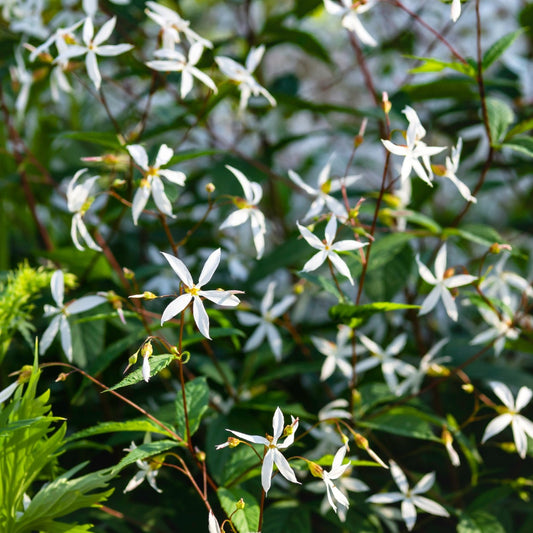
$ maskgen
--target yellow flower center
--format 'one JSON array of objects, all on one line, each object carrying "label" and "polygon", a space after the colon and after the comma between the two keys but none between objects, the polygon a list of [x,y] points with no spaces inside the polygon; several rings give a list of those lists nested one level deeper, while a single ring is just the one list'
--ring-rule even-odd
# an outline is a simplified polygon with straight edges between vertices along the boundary
[{"label": "yellow flower center", "polygon": [[191,296],[196,296],[198,295],[200,290],[198,287],[194,286],[192,287],[185,287],[185,292],[191,294]]}]

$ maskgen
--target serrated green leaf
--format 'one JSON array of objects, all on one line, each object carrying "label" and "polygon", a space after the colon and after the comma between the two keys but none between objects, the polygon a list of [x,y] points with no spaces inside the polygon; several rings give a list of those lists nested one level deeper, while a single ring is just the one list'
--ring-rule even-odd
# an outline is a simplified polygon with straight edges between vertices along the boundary
[{"label": "serrated green leaf", "polygon": [[524,28],[521,28],[504,36],[499,39],[489,47],[489,48],[485,53],[482,60],[482,66],[484,70],[488,69],[505,51],[525,30]]},{"label": "serrated green leaf", "polygon": [[505,142],[502,146],[521,153],[533,158],[533,137],[525,136],[517,136]]},{"label": "serrated green leaf", "polygon": [[488,117],[489,127],[491,133],[492,147],[499,147],[501,142],[505,136],[510,125],[514,120],[514,113],[507,103],[495,98],[486,98],[486,105]]},{"label": "serrated green leaf", "polygon": [[367,420],[359,421],[359,424],[363,427],[367,427],[376,430],[412,438],[432,441],[437,442],[441,442],[440,438],[436,437],[435,433],[441,429],[445,421],[409,406],[403,406],[390,409],[388,412]]},{"label": "serrated green leaf", "polygon": [[[185,388],[185,394],[187,405],[187,413],[190,433],[191,437],[199,427],[202,417],[208,408],[209,402],[209,389],[205,377],[198,377],[186,383]],[[180,436],[187,440],[186,421],[183,400],[181,391],[178,391],[176,399],[176,407],[177,429]]]},{"label": "serrated green leaf", "polygon": [[332,319],[338,322],[345,323],[349,323],[351,319],[356,318],[366,319],[375,314],[389,311],[393,311],[409,309],[419,309],[421,306],[400,303],[388,302],[373,302],[375,303],[361,305],[347,304],[338,304],[329,309],[329,314]]},{"label": "serrated green leaf", "polygon": [[[162,354],[149,357],[150,371],[150,376],[152,377],[171,364],[172,361],[176,359],[176,356],[172,354]],[[117,384],[103,392],[111,391],[143,381],[142,366],[137,368],[131,372]]]},{"label": "serrated green leaf", "polygon": [[502,524],[493,515],[488,512],[479,510],[471,513],[465,513],[461,514],[460,520],[457,526],[457,533],[506,533],[506,531]]},{"label": "serrated green leaf", "polygon": [[[239,533],[253,533],[257,532],[259,525],[259,520],[260,510],[259,505],[254,497],[246,491],[242,489],[231,489],[220,487],[216,492],[222,507],[228,516],[230,516],[233,524]],[[244,505],[244,509],[236,510],[236,503],[242,498]]]},{"label": "serrated green leaf", "polygon": [[169,436],[169,433],[159,426],[149,420],[128,420],[130,421],[118,422],[104,422],[90,428],[80,431],[69,436],[64,442],[69,442],[100,434],[122,432],[148,432],[162,434]]}]

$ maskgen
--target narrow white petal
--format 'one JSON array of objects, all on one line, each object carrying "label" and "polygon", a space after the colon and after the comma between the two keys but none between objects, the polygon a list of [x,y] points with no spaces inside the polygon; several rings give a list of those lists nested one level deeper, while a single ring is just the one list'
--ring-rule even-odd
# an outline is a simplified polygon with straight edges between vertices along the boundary
[{"label": "narrow white petal", "polygon": [[202,269],[199,280],[198,285],[202,286],[209,282],[217,268],[219,264],[221,255],[221,251],[219,247],[219,249],[213,251],[208,258],[205,263]]},{"label": "narrow white petal", "polygon": [[159,174],[165,178],[169,181],[175,184],[181,186],[185,186],[186,176],[183,172],[166,169],[159,170]]},{"label": "narrow white petal", "polygon": [[329,246],[330,245],[332,244],[335,238],[337,230],[337,220],[335,216],[332,216],[328,222],[325,229],[325,239]]},{"label": "narrow white petal", "polygon": [[156,159],[154,164],[155,168],[159,168],[165,165],[170,161],[173,156],[174,152],[170,147],[163,143],[159,149],[157,154]]},{"label": "narrow white petal", "polygon": [[322,250],[317,253],[309,260],[305,264],[301,271],[308,272],[313,271],[320,267],[326,259],[328,254],[325,250]]},{"label": "narrow white petal", "polygon": [[354,285],[354,282],[350,272],[350,270],[346,263],[335,253],[330,253],[328,256],[329,259],[340,273],[346,277],[347,277],[351,284]]},{"label": "narrow white petal", "polygon": [[72,358],[73,352],[71,338],[71,333],[69,324],[66,318],[61,314],[59,326],[61,343],[63,350],[69,362],[72,362]]},{"label": "narrow white petal", "polygon": [[199,291],[199,295],[213,302],[218,305],[228,307],[233,307],[237,306],[240,302],[239,298],[231,291],[227,291],[216,289],[217,290]]},{"label": "narrow white petal", "polygon": [[143,170],[148,171],[148,156],[146,151],[143,146],[137,144],[134,145],[130,145],[126,146],[126,148],[130,155],[133,159]]},{"label": "narrow white petal", "polygon": [[507,408],[514,410],[515,408],[515,404],[513,396],[509,388],[504,383],[493,381],[489,383],[493,391]]},{"label": "narrow white petal", "polygon": [[183,311],[189,304],[192,298],[192,296],[188,293],[181,295],[172,301],[165,309],[161,317],[161,326],[167,321],[174,317]]},{"label": "narrow white petal", "polygon": [[284,417],[281,408],[277,407],[273,416],[273,432],[274,442],[277,442],[283,431],[284,427]]},{"label": "narrow white petal", "polygon": [[93,42],[95,46],[98,46],[107,40],[111,35],[113,31],[116,24],[116,17],[114,17],[107,21],[101,28],[94,38]]},{"label": "narrow white petal", "polygon": [[409,500],[403,500],[401,506],[401,511],[402,517],[405,523],[408,530],[412,530],[416,522],[417,514],[416,509],[413,503]]},{"label": "narrow white petal", "polygon": [[39,351],[42,356],[49,347],[57,334],[60,324],[61,314],[54,317],[45,331],[40,341],[39,347]]},{"label": "narrow white petal", "polygon": [[142,372],[143,378],[145,382],[149,382],[150,376],[150,369],[149,358],[145,356],[143,359],[142,368]]},{"label": "narrow white petal", "polygon": [[390,468],[391,474],[396,484],[402,493],[406,494],[409,489],[408,481],[405,475],[398,465],[392,460],[390,462]]},{"label": "narrow white petal", "polygon": [[209,335],[209,319],[202,301],[198,296],[193,298],[193,314],[195,322],[201,334],[206,338],[211,339]]},{"label": "narrow white petal", "polygon": [[521,411],[530,401],[533,395],[533,391],[526,386],[522,386],[519,391],[516,400],[515,407],[516,411]]},{"label": "narrow white petal", "polygon": [[492,437],[499,433],[512,422],[512,414],[506,413],[498,416],[488,424],[483,435],[481,443],[482,444]]},{"label": "narrow white petal", "polygon": [[173,270],[178,276],[183,283],[189,288],[192,288],[194,284],[192,277],[189,271],[183,262],[179,259],[165,252],[161,252]]},{"label": "narrow white petal", "polygon": [[117,45],[107,45],[101,46],[96,49],[96,54],[100,56],[110,57],[119,55],[129,51],[135,47],[130,44],[119,44]]},{"label": "narrow white petal", "polygon": [[421,309],[419,311],[419,316],[425,315],[431,311],[436,305],[438,301],[441,294],[438,286],[435,286],[431,291],[426,297],[422,303]]},{"label": "narrow white petal", "polygon": [[68,305],[66,308],[69,314],[77,314],[86,311],[104,303],[108,300],[105,297],[94,295],[92,296],[86,296],[79,299]]},{"label": "narrow white petal", "polygon": [[279,472],[283,475],[284,478],[294,483],[301,484],[297,479],[295,474],[293,470],[290,466],[286,458],[282,455],[283,454],[276,449],[273,451],[274,459],[275,463],[278,468]]},{"label": "narrow white petal", "polygon": [[439,516],[447,517],[449,514],[447,510],[442,506],[436,502],[425,497],[417,495],[413,497],[413,503],[418,507],[428,513]]},{"label": "narrow white petal", "polygon": [[435,481],[435,472],[431,472],[423,476],[423,477],[415,486],[412,490],[412,494],[419,494],[424,493],[431,489]]},{"label": "narrow white petal", "polygon": [[427,266],[422,263],[421,262],[419,258],[418,253],[415,257],[415,259],[417,263],[420,276],[429,284],[431,285],[435,285],[437,283],[437,279],[435,277],[428,268]]},{"label": "narrow white petal", "polygon": [[244,347],[244,351],[248,352],[257,349],[263,341],[265,337],[266,333],[265,324],[263,323],[259,325],[248,339]]},{"label": "narrow white petal", "polygon": [[172,212],[172,206],[169,200],[164,191],[164,186],[162,180],[158,177],[154,175],[152,182],[152,195],[155,203],[160,212],[170,217],[176,217]]},{"label": "narrow white petal", "polygon": [[434,288],[438,288],[440,292],[440,295],[446,311],[448,315],[452,320],[457,321],[458,315],[457,307],[453,298],[448,290],[442,285],[438,285],[438,286]]},{"label": "narrow white petal", "polygon": [[443,244],[439,250],[436,257],[435,262],[435,275],[437,280],[442,280],[444,277],[445,269],[446,271],[447,253],[446,244]]},{"label": "narrow white petal", "polygon": [[86,64],[87,72],[89,77],[93,82],[97,90],[100,90],[101,80],[102,80],[101,75],[99,71],[97,62],[96,55],[93,51],[89,50],[86,56]]},{"label": "narrow white petal", "polygon": [[236,431],[228,429],[227,430],[235,435],[239,438],[250,442],[256,444],[262,444],[268,447],[269,443],[269,442],[266,438],[261,436],[251,435]]},{"label": "narrow white petal", "polygon": [[56,270],[53,274],[51,278],[51,290],[52,296],[55,302],[59,308],[63,308],[64,294],[64,276],[62,270]]},{"label": "narrow white petal", "polygon": [[270,347],[277,361],[281,360],[282,352],[282,340],[280,335],[276,328],[271,323],[265,323],[266,332],[267,336]]},{"label": "narrow white petal", "polygon": [[246,208],[242,208],[244,209],[239,209],[231,213],[224,221],[218,228],[222,230],[232,227],[237,227],[241,225],[247,221],[250,216],[250,209]]},{"label": "narrow white petal", "polygon": [[187,69],[183,69],[181,74],[180,95],[183,100],[187,95],[193,88],[193,77],[191,73]]},{"label": "narrow white petal", "polygon": [[263,461],[261,473],[261,477],[263,490],[267,493],[270,488],[274,461],[273,450],[269,449],[265,455]]},{"label": "narrow white petal", "polygon": [[297,226],[303,238],[314,248],[320,250],[324,250],[324,245],[321,240],[305,227],[297,223]]}]

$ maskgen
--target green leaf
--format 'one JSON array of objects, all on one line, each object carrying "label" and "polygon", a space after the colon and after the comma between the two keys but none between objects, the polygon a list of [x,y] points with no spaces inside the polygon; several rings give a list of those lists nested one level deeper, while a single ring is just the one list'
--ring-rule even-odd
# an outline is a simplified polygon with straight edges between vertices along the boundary
[{"label": "green leaf", "polygon": [[482,60],[482,66],[484,70],[488,69],[505,51],[525,30],[525,28],[521,28],[504,36],[499,39],[494,43],[490,47],[485,53]]},{"label": "green leaf", "polygon": [[344,300],[344,296],[339,292],[335,284],[331,279],[324,276],[316,275],[311,274],[307,272],[299,272],[298,275],[302,278],[320,287],[327,292],[333,295],[337,300],[342,301]]},{"label": "green leaf", "polygon": [[490,247],[492,244],[505,242],[501,236],[493,227],[480,224],[469,224],[459,228],[445,228],[442,235],[446,236],[455,235],[467,240],[483,246]]},{"label": "green leaf", "polygon": [[334,320],[345,324],[349,324],[353,318],[364,320],[375,314],[390,311],[409,309],[419,309],[421,306],[400,303],[388,302],[373,302],[375,303],[362,305],[346,304],[338,304],[329,309],[330,317]]},{"label": "green leaf", "polygon": [[90,436],[108,433],[125,432],[133,432],[133,431],[146,433],[147,432],[162,434],[169,436],[169,433],[153,422],[149,420],[128,420],[130,421],[118,422],[104,422],[97,425],[78,432],[68,437],[64,442],[70,442],[76,440],[85,438]]},{"label": "green leaf", "polygon": [[469,514],[463,513],[457,526],[457,533],[506,533],[506,530],[500,522],[491,514],[485,511],[476,511]]},{"label": "green leaf", "polygon": [[476,71],[472,65],[459,62],[448,62],[432,58],[428,58],[408,55],[408,58],[417,60],[422,62],[422,65],[409,70],[410,73],[442,72],[441,71],[447,68],[454,70],[473,78],[476,78]]},{"label": "green leaf", "polygon": [[138,460],[143,460],[149,457],[159,455],[168,450],[174,447],[184,445],[174,440],[160,440],[154,442],[146,443],[138,446],[127,454],[116,466],[112,467],[111,471],[115,474],[117,473],[127,466],[134,463]]},{"label": "green leaf", "polygon": [[172,157],[167,166],[171,166],[182,162],[201,157],[216,155],[220,154],[225,152],[221,150],[210,149],[208,150],[185,150],[181,152],[177,153]]},{"label": "green leaf", "polygon": [[385,413],[367,420],[359,421],[360,426],[393,434],[412,438],[432,441],[441,443],[441,439],[435,436],[435,432],[440,430],[447,422],[410,406],[402,406],[391,409]]},{"label": "green leaf", "polygon": [[[209,402],[209,389],[205,377],[198,377],[185,384],[185,393],[190,434],[192,436],[197,430],[200,424],[202,417],[208,408]],[[185,439],[187,438],[185,413],[181,391],[177,393],[176,404],[177,429],[179,434]]]},{"label": "green leaf", "polygon": [[[177,357],[172,354],[162,354],[149,357],[150,371],[150,376],[152,377],[168,366]],[[131,372],[117,384],[103,392],[111,391],[143,381],[142,367],[139,367]]]},{"label": "green leaf", "polygon": [[514,112],[504,101],[493,98],[486,98],[486,105],[488,117],[489,127],[491,133],[492,145],[494,147],[499,147],[502,141],[505,136],[510,125],[514,120]]},{"label": "green leaf", "polygon": [[505,142],[502,146],[521,153],[533,158],[533,137],[527,136],[516,136],[510,140]]},{"label": "green leaf", "polygon": [[444,98],[454,98],[459,101],[465,101],[472,102],[477,96],[475,85],[473,81],[467,78],[455,76],[451,76],[446,78],[442,78],[438,80],[420,84],[405,85],[403,89],[413,101],[430,100]]},{"label": "green leaf", "polygon": [[[260,511],[259,505],[253,496],[243,489],[228,489],[221,486],[216,492],[222,507],[228,516],[230,516],[233,524],[239,533],[254,533],[258,531]],[[236,503],[242,498],[244,505],[244,509],[237,510]]]},{"label": "green leaf", "polygon": [[104,132],[74,131],[61,133],[60,137],[64,137],[72,139],[102,146],[115,150],[125,150],[118,138],[116,133]]},{"label": "green leaf", "polygon": [[380,215],[396,217],[403,217],[409,222],[416,224],[427,229],[433,234],[438,235],[442,232],[442,227],[435,221],[431,218],[418,212],[406,209],[396,210],[388,208],[380,209]]},{"label": "green leaf", "polygon": [[517,135],[524,133],[528,131],[533,130],[533,118],[529,118],[522,121],[517,124],[508,132],[506,136],[505,141]]},{"label": "green leaf", "polygon": [[282,532],[299,533],[312,533],[310,515],[306,508],[296,501],[285,501],[273,505],[267,508],[265,512],[264,523],[262,533],[278,533]]}]

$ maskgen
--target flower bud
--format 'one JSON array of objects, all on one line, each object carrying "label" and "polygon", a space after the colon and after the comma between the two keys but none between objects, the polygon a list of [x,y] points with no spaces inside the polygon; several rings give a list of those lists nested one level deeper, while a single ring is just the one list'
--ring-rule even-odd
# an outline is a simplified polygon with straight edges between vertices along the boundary
[{"label": "flower bud", "polygon": [[141,351],[141,355],[144,357],[150,357],[153,353],[153,347],[150,339],[142,346]]},{"label": "flower bud", "polygon": [[323,477],[323,468],[319,465],[316,463],[311,461],[307,461],[308,468],[312,476],[315,477],[322,479]]},{"label": "flower bud", "polygon": [[470,383],[465,383],[467,384],[463,384],[461,388],[467,393],[470,394],[474,392],[474,386]]},{"label": "flower bud", "polygon": [[388,98],[388,93],[384,91],[382,94],[382,108],[385,114],[389,114],[391,110],[392,106],[392,105]]},{"label": "flower bud", "polygon": [[17,381],[20,384],[29,382],[30,379],[33,371],[33,367],[30,365],[25,365],[21,368]]},{"label": "flower bud", "polygon": [[245,507],[245,503],[243,499],[244,498],[240,498],[236,503],[236,508],[239,510],[243,510]]},{"label": "flower bud", "polygon": [[130,269],[126,267],[123,267],[123,273],[126,279],[134,279],[135,277],[135,273]]},{"label": "flower bud", "polygon": [[216,188],[214,184],[210,182],[205,187],[206,192],[210,194],[214,192]]}]

